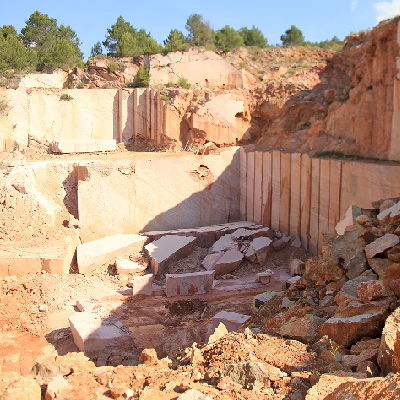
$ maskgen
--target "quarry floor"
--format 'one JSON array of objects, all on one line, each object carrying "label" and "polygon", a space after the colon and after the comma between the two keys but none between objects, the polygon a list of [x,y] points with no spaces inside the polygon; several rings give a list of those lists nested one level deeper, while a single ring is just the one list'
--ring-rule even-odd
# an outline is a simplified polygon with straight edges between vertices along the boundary
[{"label": "quarry floor", "polygon": [[[262,267],[245,263],[230,275],[219,278],[217,287],[210,292],[202,295],[182,296],[167,298],[161,289],[152,296],[131,296],[132,290],[126,285],[133,275],[116,275],[110,265],[108,270],[99,271],[90,277],[78,274],[58,275],[45,273],[22,277],[7,277],[0,282],[0,339],[2,343],[0,351],[0,360],[1,372],[15,371],[24,374],[29,373],[38,359],[53,354],[63,355],[79,351],[74,343],[69,324],[68,317],[76,313],[76,301],[101,301],[104,307],[133,332],[138,351],[134,358],[138,359],[141,351],[145,348],[155,348],[160,358],[165,356],[174,357],[185,348],[191,346],[193,342],[206,343],[209,335],[211,318],[221,310],[230,311],[252,316],[253,297],[267,289],[264,285],[256,284],[246,290],[230,290],[229,287],[248,282],[255,282]],[[278,252],[274,253],[264,268],[287,273],[290,259],[299,258],[305,260],[308,256],[303,250],[293,247],[288,247]],[[182,273],[183,265],[196,265],[196,260],[203,251],[199,251],[178,263],[169,273]],[[160,286],[165,282],[165,275],[155,279]],[[192,272],[201,268],[192,267]]]}]

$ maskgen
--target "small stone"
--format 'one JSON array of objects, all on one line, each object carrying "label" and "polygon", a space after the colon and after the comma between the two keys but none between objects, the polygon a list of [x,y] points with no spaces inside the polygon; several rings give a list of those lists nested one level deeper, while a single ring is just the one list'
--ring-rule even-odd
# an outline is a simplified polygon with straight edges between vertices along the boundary
[{"label": "small stone", "polygon": [[356,372],[364,373],[365,374],[367,378],[369,378],[377,376],[379,371],[377,366],[374,362],[370,361],[361,361],[357,366]]},{"label": "small stone", "polygon": [[47,312],[48,312],[48,306],[46,305],[40,305],[39,307],[39,311],[44,313]]},{"label": "small stone", "polygon": [[156,365],[158,362],[158,358],[156,350],[153,348],[149,349],[144,349],[141,354],[139,358],[139,364],[152,365]]}]

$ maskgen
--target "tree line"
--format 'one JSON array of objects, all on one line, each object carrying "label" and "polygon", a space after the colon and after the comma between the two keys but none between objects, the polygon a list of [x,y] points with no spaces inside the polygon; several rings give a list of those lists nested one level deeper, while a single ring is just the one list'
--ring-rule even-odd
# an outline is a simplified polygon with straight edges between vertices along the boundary
[{"label": "tree line", "polygon": [[[163,44],[158,43],[145,29],[136,29],[120,15],[117,20],[106,32],[106,40],[97,42],[91,49],[91,57],[97,56],[104,53],[109,56],[130,56],[134,57],[144,54],[153,54],[162,52],[185,51],[192,47],[198,47],[225,52],[244,46],[263,48],[267,47],[268,42],[261,30],[254,26],[250,28],[246,27],[237,30],[227,25],[218,30],[214,30],[201,14],[193,14],[188,17],[185,27],[187,34],[177,29],[172,29]],[[81,43],[75,31],[70,26],[58,25],[57,20],[36,10],[29,18],[19,34],[13,25],[0,26],[0,71],[15,70],[13,71],[34,70],[43,71],[47,69],[79,67],[84,67],[83,54],[80,49]],[[305,41],[303,34],[296,26],[292,25],[281,37],[282,45],[311,45],[323,47],[340,47],[343,43],[336,37],[328,41],[312,43]]]}]

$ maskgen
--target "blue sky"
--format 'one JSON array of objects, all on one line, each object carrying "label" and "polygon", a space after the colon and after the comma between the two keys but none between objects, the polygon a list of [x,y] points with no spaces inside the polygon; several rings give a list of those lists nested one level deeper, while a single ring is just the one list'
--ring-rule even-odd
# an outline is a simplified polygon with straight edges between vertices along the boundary
[{"label": "blue sky", "polygon": [[302,30],[306,40],[315,41],[329,39],[336,35],[341,39],[350,33],[371,28],[377,24],[379,20],[389,18],[400,13],[400,0],[379,1],[375,0],[337,0],[333,1],[311,0],[282,0],[278,1],[262,0],[245,1],[241,0],[203,0],[199,3],[185,0],[160,1],[138,0],[97,1],[63,2],[51,0],[36,1],[26,0],[11,1],[1,0],[2,4],[0,18],[0,26],[7,24],[14,25],[18,31],[23,27],[30,14],[37,10],[57,19],[58,23],[71,26],[77,33],[82,43],[81,48],[87,58],[94,43],[105,39],[106,29],[116,22],[120,14],[136,28],[145,28],[161,43],[167,37],[170,30],[175,28],[187,33],[184,28],[188,15],[195,13],[202,14],[215,30],[229,24],[237,30],[241,27],[254,25],[263,31],[270,44],[279,44],[281,35],[293,24]]}]

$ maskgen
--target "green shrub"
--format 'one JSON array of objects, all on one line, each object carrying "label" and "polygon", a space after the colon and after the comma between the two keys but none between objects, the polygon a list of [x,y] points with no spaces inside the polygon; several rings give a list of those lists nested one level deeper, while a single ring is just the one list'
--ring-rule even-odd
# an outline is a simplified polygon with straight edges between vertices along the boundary
[{"label": "green shrub", "polygon": [[108,68],[109,72],[114,73],[117,71],[118,66],[116,62],[112,61],[110,61],[108,65]]},{"label": "green shrub", "polygon": [[63,93],[60,97],[60,101],[70,101],[74,99],[73,97],[66,93]]},{"label": "green shrub", "polygon": [[135,77],[134,86],[132,87],[148,87],[149,85],[149,81],[150,75],[149,70],[146,69],[143,64],[141,64]]},{"label": "green shrub", "polygon": [[171,99],[166,95],[162,94],[161,94],[160,98],[165,102],[169,103]]},{"label": "green shrub", "polygon": [[86,85],[82,82],[79,82],[77,86],[78,89],[83,89],[85,86]]},{"label": "green shrub", "polygon": [[186,78],[182,77],[180,79],[179,77],[178,83],[177,83],[179,87],[183,88],[184,89],[190,89],[191,85],[187,80]]}]

